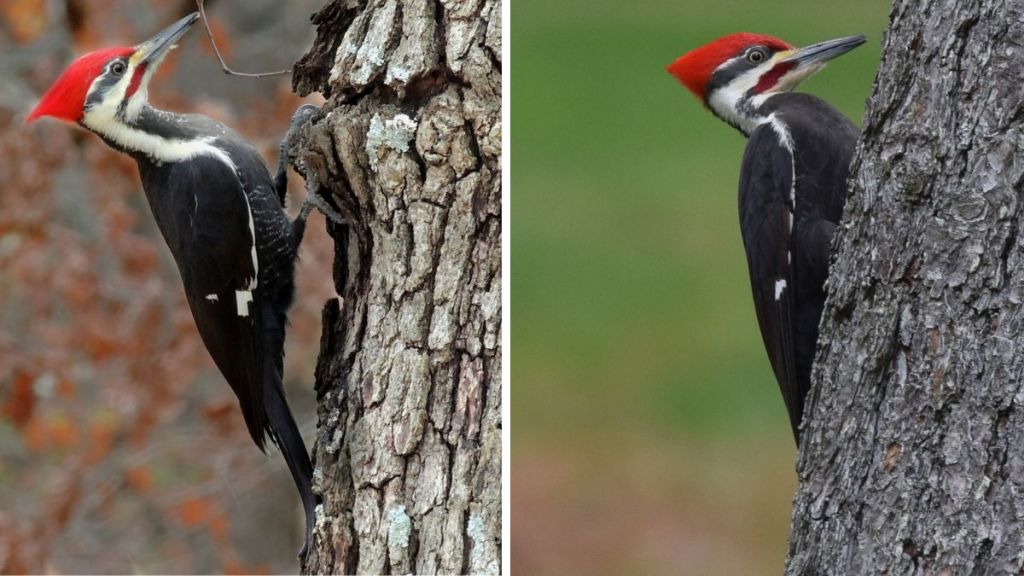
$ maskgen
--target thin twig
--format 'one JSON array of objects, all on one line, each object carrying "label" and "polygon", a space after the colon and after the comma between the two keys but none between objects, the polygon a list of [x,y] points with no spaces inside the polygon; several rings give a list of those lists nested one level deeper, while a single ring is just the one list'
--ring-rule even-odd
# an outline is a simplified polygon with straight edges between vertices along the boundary
[{"label": "thin twig", "polygon": [[217,46],[208,20],[204,8],[204,0],[196,0],[197,6],[207,32],[211,44],[224,73],[237,76],[246,77],[258,78],[279,75],[283,75],[291,73],[291,69],[270,72],[254,73],[249,73],[237,72],[228,67],[223,58]]}]

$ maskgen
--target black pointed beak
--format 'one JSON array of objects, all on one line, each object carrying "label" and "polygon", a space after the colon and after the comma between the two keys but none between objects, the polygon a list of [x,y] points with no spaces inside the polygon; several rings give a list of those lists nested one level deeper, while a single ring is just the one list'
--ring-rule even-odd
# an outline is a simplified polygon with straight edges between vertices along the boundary
[{"label": "black pointed beak", "polygon": [[165,55],[179,38],[185,34],[200,17],[198,11],[179,20],[158,33],[150,39],[138,45],[132,58],[139,65],[157,62]]},{"label": "black pointed beak", "polygon": [[815,64],[823,64],[865,43],[867,38],[863,35],[855,35],[831,40],[796,49],[792,53],[781,60],[781,62],[793,62],[799,67],[804,67]]}]

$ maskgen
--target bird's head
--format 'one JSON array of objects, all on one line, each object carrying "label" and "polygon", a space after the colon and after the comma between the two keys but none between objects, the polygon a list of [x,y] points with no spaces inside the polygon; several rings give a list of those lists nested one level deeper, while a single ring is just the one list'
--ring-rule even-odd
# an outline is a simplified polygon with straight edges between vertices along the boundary
[{"label": "bird's head", "polygon": [[824,67],[828,61],[864,43],[866,37],[859,35],[835,39],[801,48],[796,48],[781,39],[766,35],[747,33],[736,33],[718,39],[684,54],[667,67],[668,71],[717,115],[741,129],[748,127],[756,113],[760,97],[793,90],[798,84]]},{"label": "bird's head", "polygon": [[90,129],[99,131],[110,122],[129,122],[135,118],[147,100],[148,83],[156,69],[175,43],[200,17],[197,12],[179,20],[150,39],[134,47],[119,47],[103,49],[85,54],[72,63],[50,87],[27,118],[26,123],[47,116],[70,122],[77,122]]}]

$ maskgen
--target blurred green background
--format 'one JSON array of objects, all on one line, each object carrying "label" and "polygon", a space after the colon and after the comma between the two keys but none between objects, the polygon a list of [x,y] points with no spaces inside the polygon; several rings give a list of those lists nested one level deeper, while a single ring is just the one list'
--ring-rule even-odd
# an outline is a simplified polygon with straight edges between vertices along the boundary
[{"label": "blurred green background", "polygon": [[512,438],[512,568],[520,574],[772,574],[783,568],[795,480],[793,445],[784,408],[757,332],[737,222],[736,185],[745,138],[709,113],[663,69],[679,55],[729,32],[746,31],[773,34],[799,46],[854,33],[868,34],[869,43],[840,58],[798,89],[822,96],[859,124],[873,82],[889,8],[887,1],[798,0],[786,2],[712,1],[515,0],[512,4]]}]

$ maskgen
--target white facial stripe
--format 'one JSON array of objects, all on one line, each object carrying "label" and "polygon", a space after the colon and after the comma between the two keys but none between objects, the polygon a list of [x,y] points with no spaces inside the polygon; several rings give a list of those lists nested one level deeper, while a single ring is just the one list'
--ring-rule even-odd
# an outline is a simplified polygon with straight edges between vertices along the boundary
[{"label": "white facial stripe", "polygon": [[752,88],[757,85],[761,75],[766,71],[766,67],[757,67],[735,78],[728,84],[713,92],[708,100],[708,104],[719,116],[748,134],[763,120],[759,118],[750,118],[737,111],[740,104]]},{"label": "white facial stripe", "polygon": [[[105,91],[101,100],[93,102],[85,111],[83,122],[88,128],[93,129],[105,123],[107,119],[115,117],[121,105],[125,100],[128,88],[138,68],[138,62],[143,56],[138,53],[127,59],[118,58],[117,61],[123,62],[127,68],[115,84]],[[148,62],[137,89],[128,99],[123,110],[123,114],[128,121],[134,121],[144,106],[148,98],[148,84],[166,53],[159,58]],[[110,77],[110,67],[112,63],[108,63],[101,74],[93,81],[87,93],[86,102],[90,99],[103,83],[109,83]]]},{"label": "white facial stripe", "polygon": [[[128,150],[144,154],[156,162],[179,162],[203,154],[215,157],[225,163],[233,172],[238,173],[235,164],[223,150],[210,144],[216,139],[212,137],[194,140],[185,140],[161,137],[137,129],[125,123],[117,114],[136,69],[135,62],[129,60],[127,69],[119,82],[107,91],[104,98],[86,109],[82,121],[87,128]],[[126,115],[131,121],[138,115],[147,99],[148,82],[160,62],[154,61],[149,63],[138,88],[126,106]],[[87,101],[105,77],[105,72],[94,80],[87,94]]]},{"label": "white facial stripe", "polygon": [[[749,97],[750,92],[758,83],[763,75],[767,73],[784,59],[792,55],[793,50],[778,52],[762,64],[734,78],[731,82],[712,93],[708,99],[708,104],[716,114],[748,135],[759,125],[768,119],[757,115],[751,116],[739,112],[739,108],[744,100],[749,100],[753,108],[760,108],[768,98],[778,93],[791,91],[804,80],[824,67],[824,63],[800,66],[783,75],[770,90]],[[746,56],[740,55],[725,62],[719,69],[728,67]]]},{"label": "white facial stripe", "polygon": [[130,77],[134,67],[129,64],[127,69],[118,80],[103,93],[101,100],[92,100],[102,85],[108,85],[111,79],[110,70],[111,63],[107,63],[103,70],[92,82],[87,92],[85,100],[86,109],[83,121],[94,112],[104,115],[110,110],[116,113],[117,108],[123,99],[130,81]]}]

